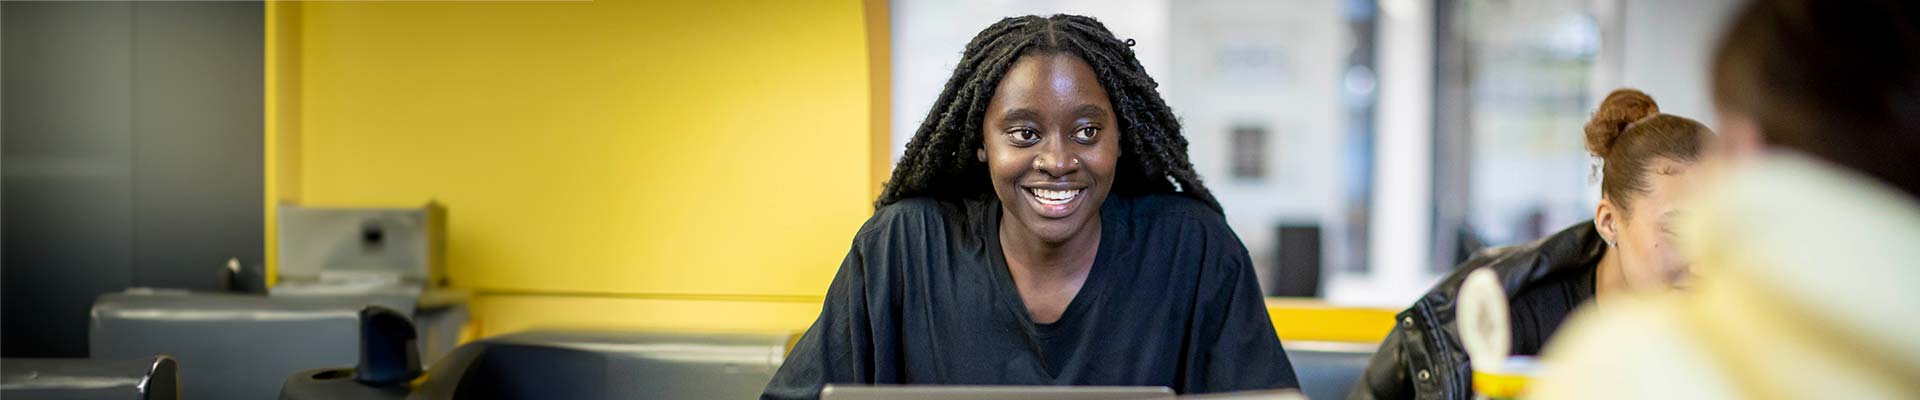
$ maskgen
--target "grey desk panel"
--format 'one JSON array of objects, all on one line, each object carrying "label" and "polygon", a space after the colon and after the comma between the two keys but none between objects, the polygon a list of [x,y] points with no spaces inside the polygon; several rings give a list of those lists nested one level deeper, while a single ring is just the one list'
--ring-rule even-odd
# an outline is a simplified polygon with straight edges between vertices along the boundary
[{"label": "grey desk panel", "polygon": [[657,398],[756,398],[784,358],[787,333],[739,334],[644,332],[533,331],[506,335],[462,346],[432,369],[428,383],[410,397],[423,399],[468,398],[569,398],[592,399]]},{"label": "grey desk panel", "polygon": [[115,293],[101,296],[94,305],[89,339],[91,351],[96,358],[124,358],[155,354],[173,354],[184,368],[181,377],[183,396],[196,399],[249,399],[274,398],[287,375],[301,369],[354,364],[358,357],[358,311],[370,303],[364,299],[323,297],[301,298],[271,298],[263,296],[210,293],[174,294],[139,294]]},{"label": "grey desk panel", "polygon": [[1286,346],[1289,359],[1295,370],[1303,393],[1310,399],[1343,399],[1353,383],[1360,379],[1377,345],[1365,343],[1288,342]]},{"label": "grey desk panel", "polygon": [[64,359],[49,359],[21,358],[0,360],[0,396],[8,399],[129,400],[135,399],[170,400],[179,398],[178,363],[169,356],[156,356],[143,359],[114,360],[70,358]]}]

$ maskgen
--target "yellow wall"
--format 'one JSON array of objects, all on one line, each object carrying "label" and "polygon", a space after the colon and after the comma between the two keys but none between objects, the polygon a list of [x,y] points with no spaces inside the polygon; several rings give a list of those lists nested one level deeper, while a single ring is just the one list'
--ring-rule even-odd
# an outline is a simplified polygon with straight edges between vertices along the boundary
[{"label": "yellow wall", "polygon": [[871,82],[867,4],[857,0],[648,2],[603,0],[588,2],[269,2],[269,204],[289,200],[309,205],[410,206],[437,199],[449,210],[447,269],[453,285],[479,291],[475,306],[489,334],[542,324],[662,325],[751,329],[804,327],[818,310],[818,301],[860,223],[870,214],[874,184],[873,137],[885,138],[885,119],[875,119]]}]

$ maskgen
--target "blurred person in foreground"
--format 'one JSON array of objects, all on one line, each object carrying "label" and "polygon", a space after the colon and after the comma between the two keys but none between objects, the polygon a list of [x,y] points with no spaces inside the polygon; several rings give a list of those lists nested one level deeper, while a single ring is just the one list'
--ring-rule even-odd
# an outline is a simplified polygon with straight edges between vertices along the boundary
[{"label": "blurred person in foreground", "polygon": [[968,44],[944,90],[910,142],[829,288],[819,317],[795,346],[762,395],[766,398],[817,397],[824,384],[1164,385],[1184,394],[1297,387],[1296,378],[1268,315],[1246,249],[1226,223],[1219,204],[1193,171],[1178,121],[1131,50],[1132,40],[1119,40],[1098,21],[1081,15],[1009,17],[984,29]]},{"label": "blurred person in foreground", "polygon": [[1761,0],[1744,6],[1721,41],[1711,70],[1723,141],[1711,146],[1700,191],[1680,224],[1678,242],[1700,277],[1691,292],[1609,301],[1576,315],[1559,338],[1546,349],[1544,374],[1532,387],[1534,398],[1719,398],[1848,399],[1920,398],[1920,275],[1920,143],[1920,3],[1907,0]]},{"label": "blurred person in foreground", "polygon": [[1600,161],[1601,199],[1591,221],[1582,222],[1534,242],[1478,252],[1403,313],[1348,395],[1354,399],[1468,399],[1473,397],[1469,361],[1455,316],[1458,293],[1467,274],[1477,269],[1494,270],[1508,296],[1512,354],[1536,356],[1571,312],[1594,298],[1637,292],[1662,292],[1683,288],[1691,282],[1687,261],[1673,250],[1670,219],[1682,213],[1674,199],[1691,185],[1696,158],[1713,134],[1705,125],[1688,118],[1661,113],[1653,98],[1635,89],[1620,89],[1608,94],[1585,127],[1586,147]]}]

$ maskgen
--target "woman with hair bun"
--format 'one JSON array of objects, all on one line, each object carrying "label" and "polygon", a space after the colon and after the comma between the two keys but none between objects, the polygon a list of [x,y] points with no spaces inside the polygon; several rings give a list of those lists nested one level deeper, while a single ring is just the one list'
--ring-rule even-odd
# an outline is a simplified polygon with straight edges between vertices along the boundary
[{"label": "woman with hair bun", "polygon": [[1601,159],[1601,198],[1591,225],[1608,247],[1598,261],[1594,291],[1658,291],[1685,287],[1691,283],[1689,265],[1674,249],[1671,222],[1679,213],[1674,200],[1695,174],[1689,174],[1704,144],[1714,135],[1706,126],[1694,120],[1660,112],[1653,99],[1638,90],[1622,89],[1609,94],[1585,129],[1587,148]]},{"label": "woman with hair bun", "polygon": [[1372,359],[1363,377],[1350,392],[1351,399],[1472,399],[1470,363],[1460,338],[1454,310],[1459,289],[1469,272],[1485,268],[1495,272],[1508,295],[1512,352],[1518,355],[1536,355],[1573,309],[1598,296],[1638,292],[1662,292],[1686,287],[1690,282],[1688,264],[1673,248],[1670,221],[1679,214],[1674,197],[1688,185],[1699,153],[1713,133],[1705,125],[1688,118],[1660,113],[1654,99],[1635,89],[1620,89],[1608,94],[1585,127],[1586,147],[1600,162],[1601,199],[1592,221],[1579,223],[1547,237],[1526,244],[1485,250],[1474,255],[1397,317],[1398,322]]}]

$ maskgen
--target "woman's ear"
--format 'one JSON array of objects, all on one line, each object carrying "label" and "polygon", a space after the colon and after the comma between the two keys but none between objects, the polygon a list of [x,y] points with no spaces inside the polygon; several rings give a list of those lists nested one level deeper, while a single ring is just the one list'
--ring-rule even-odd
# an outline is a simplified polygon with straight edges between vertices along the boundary
[{"label": "woman's ear", "polygon": [[1614,247],[1618,233],[1616,229],[1616,220],[1620,217],[1618,208],[1613,205],[1609,199],[1603,197],[1600,201],[1595,213],[1593,223],[1597,231],[1609,247]]},{"label": "woman's ear", "polygon": [[985,154],[984,147],[980,149],[976,149],[976,157],[978,161],[985,162],[987,161],[986,152]]}]

